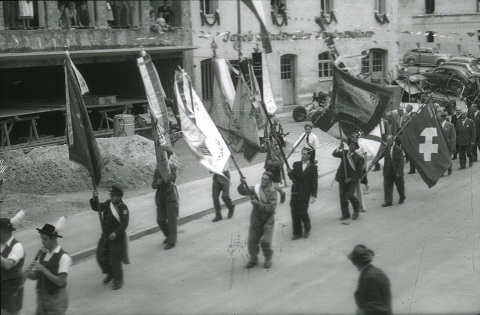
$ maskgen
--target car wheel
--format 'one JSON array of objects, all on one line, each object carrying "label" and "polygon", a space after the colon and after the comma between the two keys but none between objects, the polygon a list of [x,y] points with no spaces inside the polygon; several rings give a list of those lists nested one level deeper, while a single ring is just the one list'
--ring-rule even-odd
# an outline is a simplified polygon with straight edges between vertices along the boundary
[{"label": "car wheel", "polygon": [[408,59],[407,62],[408,65],[412,66],[416,65],[416,63],[415,59],[411,58],[413,59]]},{"label": "car wheel", "polygon": [[301,122],[305,120],[306,120],[307,114],[307,112],[305,108],[300,106],[298,106],[293,110],[292,114],[293,118],[296,122]]},{"label": "car wheel", "polygon": [[441,66],[445,61],[446,60],[438,60],[436,64],[437,66]]}]

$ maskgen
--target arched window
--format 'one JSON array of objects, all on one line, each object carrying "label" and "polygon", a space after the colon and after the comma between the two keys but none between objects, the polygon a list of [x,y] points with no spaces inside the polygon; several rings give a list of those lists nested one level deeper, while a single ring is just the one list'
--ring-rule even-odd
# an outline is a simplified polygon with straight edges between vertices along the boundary
[{"label": "arched window", "polygon": [[218,8],[218,0],[200,0],[200,10],[203,11],[204,14],[215,14],[215,13]]},{"label": "arched window", "polygon": [[333,73],[333,68],[332,63],[330,59],[329,52],[324,52],[318,55],[318,74],[319,78],[328,78],[332,77]]},{"label": "arched window", "polygon": [[212,66],[211,59],[206,59],[201,62],[201,76],[202,96],[202,100],[212,100],[213,96],[213,70]]},{"label": "arched window", "polygon": [[427,42],[432,42],[433,44],[434,40],[434,32],[432,31],[428,31],[427,34]]}]

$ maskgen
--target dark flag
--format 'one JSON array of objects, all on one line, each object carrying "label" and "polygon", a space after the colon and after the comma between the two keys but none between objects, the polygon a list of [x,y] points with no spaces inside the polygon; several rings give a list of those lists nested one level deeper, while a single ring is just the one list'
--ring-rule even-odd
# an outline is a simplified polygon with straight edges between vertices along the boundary
[{"label": "dark flag", "polygon": [[434,109],[431,105],[426,105],[415,115],[405,127],[401,135],[399,136],[403,147],[409,157],[413,162],[422,178],[429,187],[434,186],[443,173],[448,169],[451,163],[449,148],[444,137],[442,128],[436,117]]},{"label": "dark flag", "polygon": [[264,15],[262,4],[258,2],[255,0],[242,0],[242,1],[254,14],[258,21],[260,25],[260,34],[263,48],[265,49],[265,53],[268,54],[268,53],[272,53],[272,48],[268,32],[265,25],[265,13]]},{"label": "dark flag", "polygon": [[69,152],[69,159],[86,167],[95,185],[98,185],[101,179],[101,172],[103,165],[100,153],[87,112],[82,95],[80,85],[82,85],[82,90],[86,90],[85,82],[67,54],[64,64],[65,74],[66,102],[66,114],[67,140]]},{"label": "dark flag", "polygon": [[334,66],[334,76],[333,85],[332,102],[330,106],[335,115],[335,120],[348,122],[357,126],[363,133],[368,134],[377,126],[381,119],[383,113],[388,109],[399,108],[400,99],[395,91],[392,87],[386,87],[381,85],[369,83],[356,78],[340,70],[338,67]]}]

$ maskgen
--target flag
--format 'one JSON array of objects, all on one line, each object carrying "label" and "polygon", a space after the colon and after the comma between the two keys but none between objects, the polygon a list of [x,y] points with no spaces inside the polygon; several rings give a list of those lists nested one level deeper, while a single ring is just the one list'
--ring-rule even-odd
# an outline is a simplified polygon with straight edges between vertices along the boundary
[{"label": "flag", "polygon": [[262,81],[263,97],[263,101],[265,105],[266,109],[269,114],[273,114],[277,111],[277,107],[274,99],[271,82],[270,78],[268,65],[267,61],[267,57],[263,52],[262,55]]},{"label": "flag", "polygon": [[174,88],[180,115],[183,137],[201,164],[211,171],[222,175],[231,153],[221,135],[205,109],[200,99],[186,77],[186,73],[182,69],[182,72],[176,71]]},{"label": "flag", "polygon": [[257,0],[242,0],[242,1],[254,14],[258,21],[260,25],[260,35],[262,43],[263,48],[265,49],[265,53],[267,54],[272,53],[272,48],[268,32],[265,25],[265,15],[263,10],[262,3]]},{"label": "flag", "polygon": [[230,119],[230,123],[229,130],[244,139],[244,145],[243,149],[245,158],[250,162],[260,150],[260,144],[256,119],[255,116],[255,109],[252,104],[248,87],[244,81],[243,76],[240,76],[237,86],[237,90],[235,100]]},{"label": "flag", "polygon": [[155,151],[157,163],[157,167],[163,179],[168,179],[171,175],[170,168],[167,154],[165,148],[171,144],[169,134],[169,124],[165,99],[165,94],[155,67],[149,55],[143,50],[141,50],[141,57],[137,59],[137,63],[144,85],[149,107],[149,111],[153,121],[152,130],[155,146]]},{"label": "flag", "polygon": [[334,76],[333,85],[332,102],[330,106],[335,114],[335,119],[351,123],[355,125],[366,134],[373,130],[381,119],[381,117],[387,108],[397,106],[394,102],[400,102],[400,99],[394,99],[394,90],[380,85],[368,83],[353,77],[334,66]]},{"label": "flag", "polygon": [[433,185],[434,186],[443,173],[450,167],[451,163],[449,149],[445,138],[442,134],[443,130],[437,120],[434,108],[430,105],[427,105],[419,110],[415,116],[410,121],[403,130],[402,134],[399,136],[403,147],[409,157],[413,162],[422,178],[430,189]]},{"label": "flag", "polygon": [[101,178],[101,172],[103,165],[101,156],[93,131],[92,127],[84,102],[79,82],[83,82],[84,86],[83,88],[87,90],[85,82],[79,71],[74,70],[73,64],[67,52],[64,64],[65,74],[66,106],[66,115],[67,141],[70,160],[86,167],[95,185],[99,185]]}]

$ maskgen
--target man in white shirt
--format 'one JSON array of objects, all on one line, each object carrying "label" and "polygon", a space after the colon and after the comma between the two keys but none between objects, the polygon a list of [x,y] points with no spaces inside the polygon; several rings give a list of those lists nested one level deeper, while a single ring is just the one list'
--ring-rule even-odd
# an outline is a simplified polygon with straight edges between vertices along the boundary
[{"label": "man in white shirt", "polygon": [[310,150],[310,163],[314,163],[315,162],[316,150],[317,150],[319,146],[318,138],[314,133],[313,135],[312,130],[313,126],[310,124],[306,124],[304,127],[305,133],[302,134],[296,142],[295,142],[293,147],[296,148],[301,145],[301,149],[306,148]]},{"label": "man in white shirt", "polygon": [[20,314],[21,312],[23,301],[23,274],[22,267],[24,263],[25,256],[25,252],[22,244],[13,237],[12,232],[16,230],[11,224],[10,219],[4,218],[0,218],[0,230],[1,252],[1,308],[2,314]]},{"label": "man in white shirt", "polygon": [[44,249],[37,260],[32,263],[32,268],[28,274],[28,279],[37,280],[36,290],[37,292],[37,309],[36,314],[65,314],[68,309],[68,295],[66,289],[69,269],[72,264],[72,259],[61,247],[58,243],[57,239],[62,237],[56,230],[55,226],[49,224],[45,224],[42,229],[38,229]]}]

